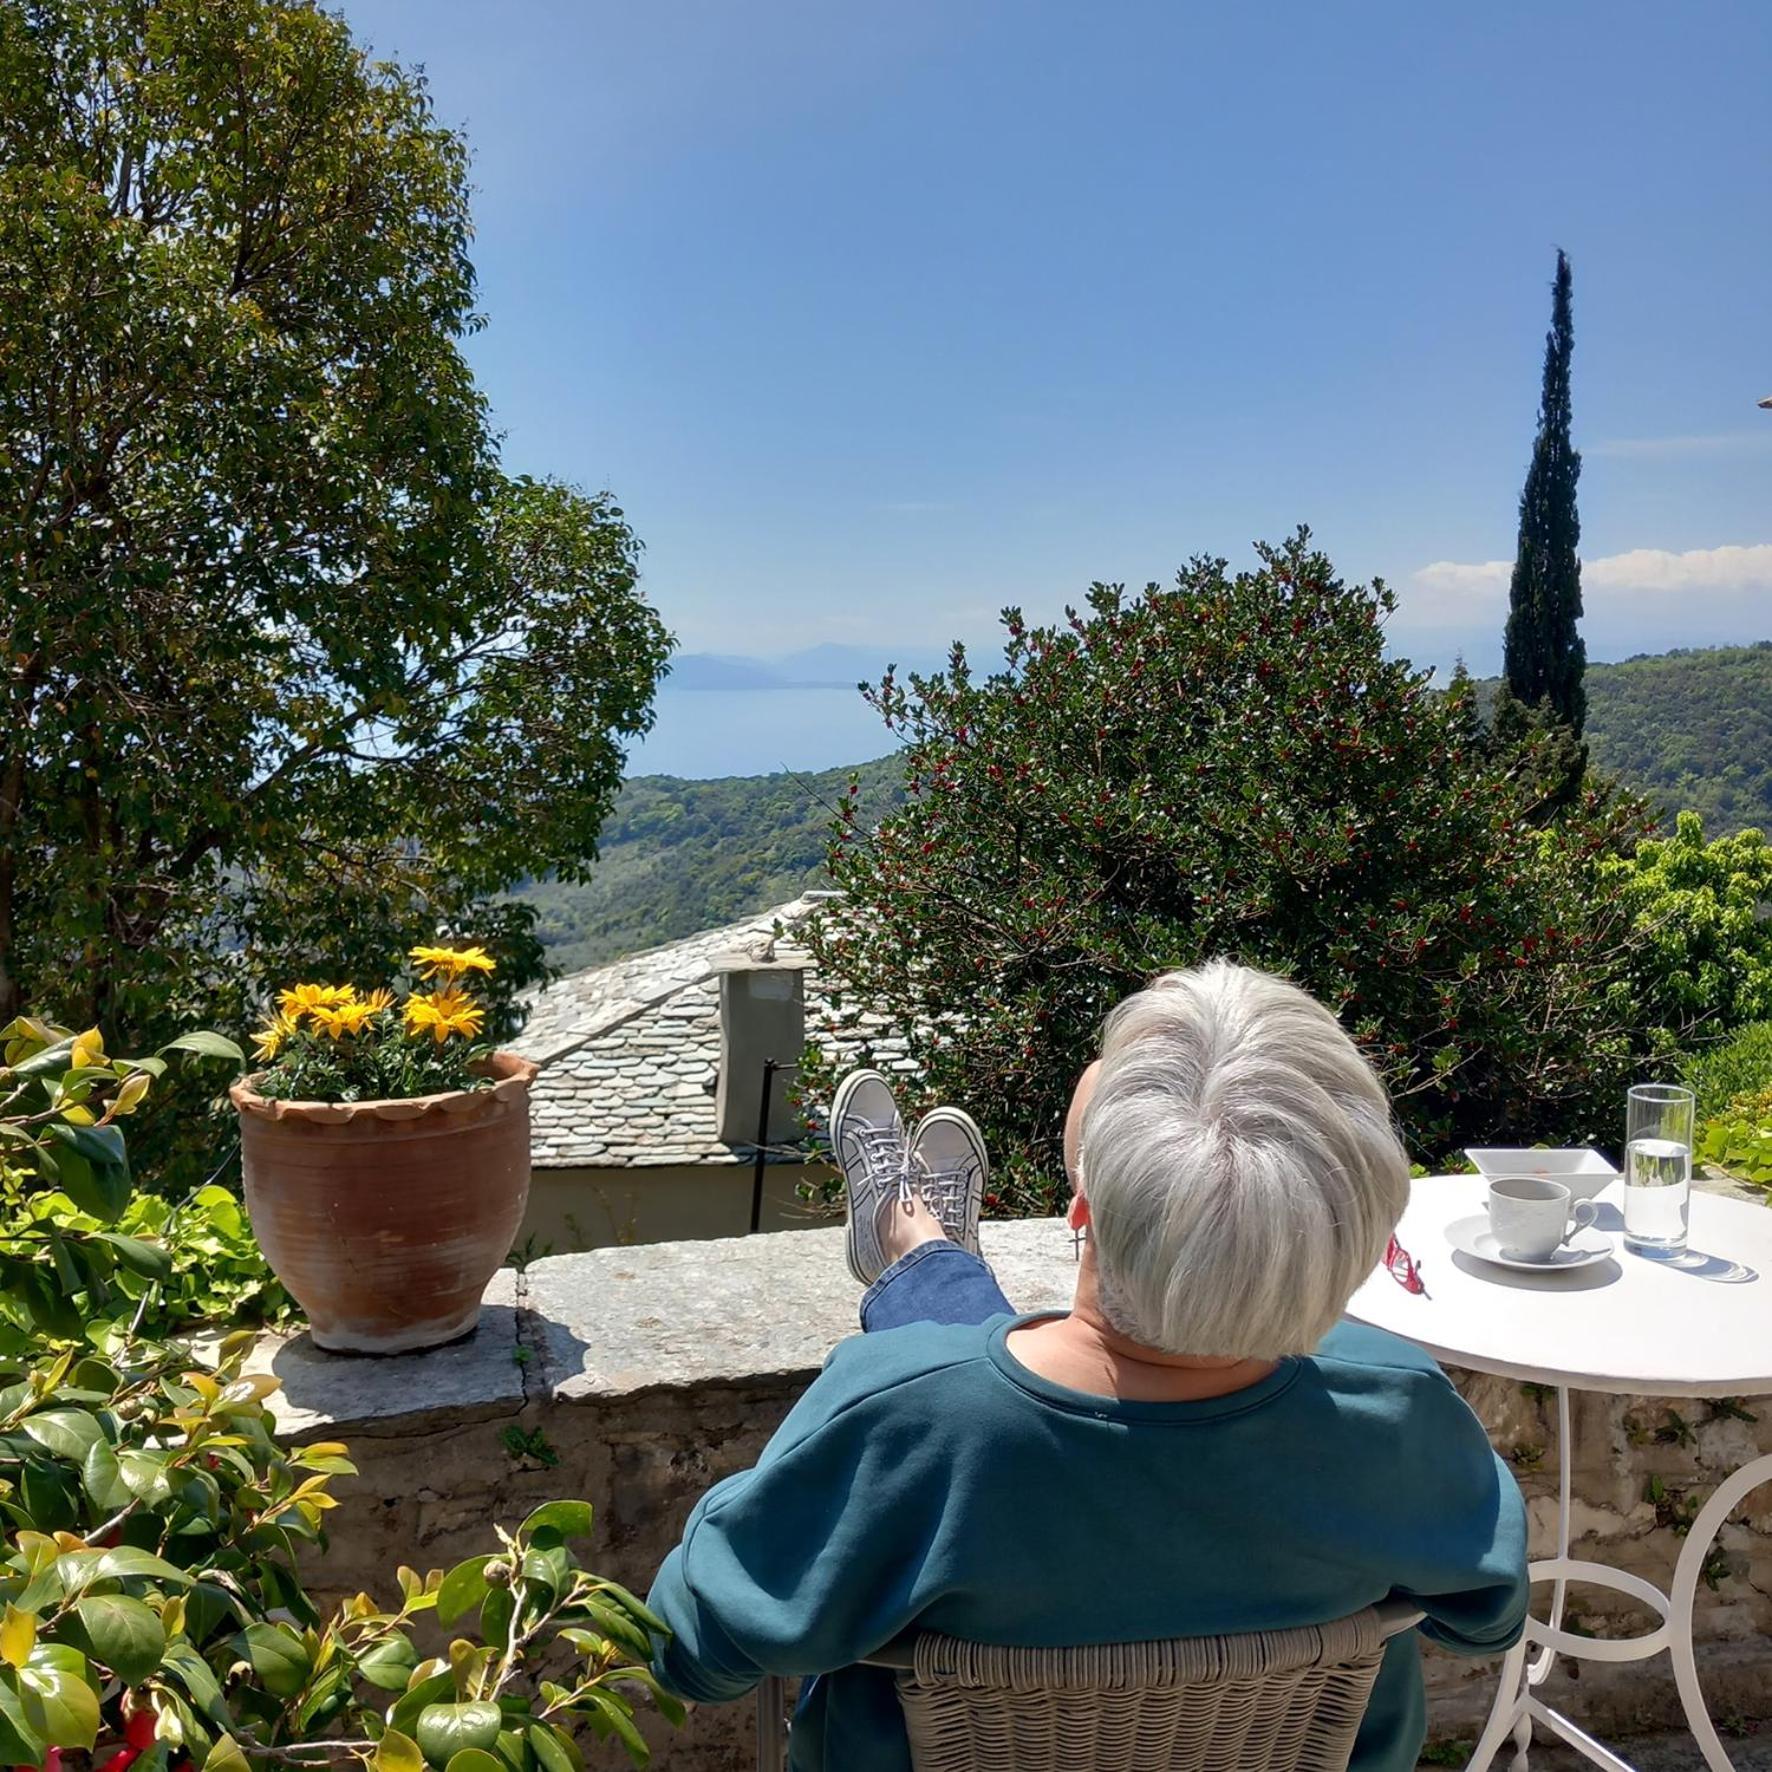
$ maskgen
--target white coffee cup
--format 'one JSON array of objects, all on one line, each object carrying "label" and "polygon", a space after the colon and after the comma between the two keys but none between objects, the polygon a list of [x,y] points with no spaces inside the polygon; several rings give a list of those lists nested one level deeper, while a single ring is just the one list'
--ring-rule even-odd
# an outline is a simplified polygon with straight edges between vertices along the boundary
[{"label": "white coffee cup", "polygon": [[1530,1260],[1547,1260],[1564,1242],[1570,1234],[1591,1225],[1599,1209],[1593,1199],[1574,1200],[1570,1188],[1562,1183],[1538,1177],[1511,1177],[1494,1180],[1488,1189],[1488,1206],[1491,1228],[1503,1255]]}]

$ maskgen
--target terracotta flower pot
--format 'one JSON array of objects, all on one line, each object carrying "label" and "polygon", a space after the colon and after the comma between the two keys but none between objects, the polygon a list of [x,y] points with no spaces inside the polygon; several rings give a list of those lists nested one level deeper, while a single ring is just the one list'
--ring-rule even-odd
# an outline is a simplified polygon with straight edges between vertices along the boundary
[{"label": "terracotta flower pot", "polygon": [[407,1099],[351,1103],[266,1100],[248,1077],[229,1091],[240,1118],[245,1200],[256,1237],[276,1275],[305,1310],[315,1343],[334,1351],[391,1354],[435,1346],[460,1337],[475,1327],[483,1289],[512,1247],[526,1204],[530,1176],[529,1089],[537,1067],[519,1056],[501,1053],[487,1061],[493,1087]]}]

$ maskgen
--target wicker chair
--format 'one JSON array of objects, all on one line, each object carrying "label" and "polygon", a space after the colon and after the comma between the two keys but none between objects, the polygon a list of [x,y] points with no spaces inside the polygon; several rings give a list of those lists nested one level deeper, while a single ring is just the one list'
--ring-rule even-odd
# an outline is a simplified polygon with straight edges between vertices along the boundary
[{"label": "wicker chair", "polygon": [[[1226,1636],[1052,1649],[996,1648],[925,1633],[889,1646],[867,1661],[895,1668],[916,1772],[1344,1772],[1388,1638],[1416,1624],[1423,1614],[1405,1602],[1390,1601],[1328,1624]],[[759,1696],[759,1772],[780,1772],[784,1759],[781,1682],[768,1680]]]}]

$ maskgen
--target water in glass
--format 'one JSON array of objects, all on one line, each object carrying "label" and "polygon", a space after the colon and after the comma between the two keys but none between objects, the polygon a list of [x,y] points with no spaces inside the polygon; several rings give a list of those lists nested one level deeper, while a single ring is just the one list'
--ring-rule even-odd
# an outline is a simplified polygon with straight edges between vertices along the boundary
[{"label": "water in glass", "polygon": [[1645,1085],[1630,1090],[1623,1202],[1626,1247],[1647,1254],[1676,1253],[1685,1249],[1688,1231],[1694,1102],[1690,1092],[1673,1086]]}]

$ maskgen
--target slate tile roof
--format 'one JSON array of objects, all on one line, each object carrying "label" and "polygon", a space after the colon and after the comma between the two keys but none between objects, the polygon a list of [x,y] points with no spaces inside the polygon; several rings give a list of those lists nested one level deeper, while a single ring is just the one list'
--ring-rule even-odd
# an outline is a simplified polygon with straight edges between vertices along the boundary
[{"label": "slate tile roof", "polygon": [[[868,1051],[876,1066],[903,1074],[914,1070],[903,1039],[882,1016],[865,1016],[854,1028],[839,1028],[810,956],[795,934],[819,900],[815,894],[684,940],[562,978],[532,995],[530,1020],[512,1046],[542,1065],[532,1093],[532,1154],[536,1169],[751,1164],[756,1147],[723,1143],[716,1136],[714,1095],[720,1048],[718,966],[735,953],[804,961],[807,1038],[836,1053]],[[808,1151],[773,1149],[769,1161],[803,1161]]]}]

